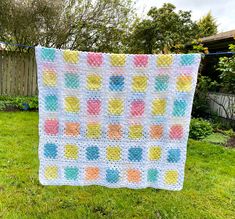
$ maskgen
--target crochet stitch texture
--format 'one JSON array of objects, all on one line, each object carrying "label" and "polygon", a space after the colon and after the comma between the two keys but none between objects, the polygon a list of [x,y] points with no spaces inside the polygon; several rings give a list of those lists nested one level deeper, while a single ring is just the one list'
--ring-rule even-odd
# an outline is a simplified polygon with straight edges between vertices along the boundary
[{"label": "crochet stitch texture", "polygon": [[112,187],[144,188],[149,187],[172,190],[181,190],[183,185],[186,152],[192,103],[196,84],[198,68],[201,58],[200,54],[141,55],[95,53],[53,49],[55,48],[36,47],[36,54],[38,73],[39,101],[39,133],[40,137],[39,150],[40,167],[39,174],[40,182],[45,185],[90,185],[94,184]]}]

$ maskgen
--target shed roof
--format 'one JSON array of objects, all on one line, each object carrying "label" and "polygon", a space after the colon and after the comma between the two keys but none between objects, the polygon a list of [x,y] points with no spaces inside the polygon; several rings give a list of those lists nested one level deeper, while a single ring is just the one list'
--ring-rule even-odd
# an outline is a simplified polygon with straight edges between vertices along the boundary
[{"label": "shed roof", "polygon": [[231,31],[224,32],[214,35],[207,37],[205,37],[201,39],[202,41],[202,43],[206,43],[216,41],[228,39],[233,38],[235,37],[235,29],[233,30],[229,30]]}]

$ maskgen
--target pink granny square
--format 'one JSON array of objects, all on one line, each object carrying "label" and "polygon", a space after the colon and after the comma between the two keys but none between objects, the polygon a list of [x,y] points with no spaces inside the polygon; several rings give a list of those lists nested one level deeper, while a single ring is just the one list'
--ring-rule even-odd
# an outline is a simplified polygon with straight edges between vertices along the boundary
[{"label": "pink granny square", "polygon": [[146,55],[135,55],[134,58],[134,65],[137,67],[146,67],[148,63],[148,56]]},{"label": "pink granny square", "polygon": [[143,115],[145,106],[144,103],[144,101],[142,100],[134,100],[131,104],[131,115],[134,116],[139,116]]},{"label": "pink granny square", "polygon": [[180,139],[183,137],[183,129],[182,125],[172,125],[170,129],[170,138],[172,139],[177,139],[175,140]]},{"label": "pink granny square", "polygon": [[88,53],[87,57],[87,61],[89,65],[96,67],[98,67],[102,65],[103,59],[102,54],[100,53]]},{"label": "pink granny square", "polygon": [[52,119],[47,119],[45,122],[44,126],[44,130],[47,134],[56,135],[58,133],[59,129],[59,124],[58,120]]},{"label": "pink granny square", "polygon": [[88,100],[87,103],[87,110],[88,114],[93,115],[98,115],[100,113],[101,107],[101,101],[99,100]]}]

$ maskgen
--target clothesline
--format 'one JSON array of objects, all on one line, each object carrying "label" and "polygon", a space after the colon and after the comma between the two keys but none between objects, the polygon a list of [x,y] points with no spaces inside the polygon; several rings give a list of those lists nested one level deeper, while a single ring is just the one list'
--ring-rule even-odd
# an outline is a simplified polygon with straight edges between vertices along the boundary
[{"label": "clothesline", "polygon": [[22,44],[15,44],[6,42],[0,41],[0,44],[2,44],[14,46],[18,47],[31,48],[35,48],[35,46],[30,46]]},{"label": "clothesline", "polygon": [[[2,44],[14,46],[18,47],[31,48],[35,48],[35,46],[30,46],[22,44],[15,44],[6,42],[0,41],[0,44]],[[206,55],[214,55],[218,53],[210,53],[212,54],[208,53],[210,54],[201,54],[203,59],[205,56]],[[227,54],[227,53],[223,52],[223,54]],[[230,54],[232,53],[230,52],[228,52],[228,54]],[[218,54],[220,54],[219,52]]]}]

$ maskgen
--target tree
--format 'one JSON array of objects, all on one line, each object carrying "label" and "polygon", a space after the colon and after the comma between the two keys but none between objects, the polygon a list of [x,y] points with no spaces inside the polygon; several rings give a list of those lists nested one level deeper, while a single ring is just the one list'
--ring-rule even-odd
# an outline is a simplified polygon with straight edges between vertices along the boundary
[{"label": "tree", "polygon": [[199,20],[197,24],[198,24],[199,31],[198,38],[206,37],[209,36],[213,35],[217,33],[217,30],[218,26],[215,19],[212,15],[211,12],[208,12],[208,14],[204,16]]},{"label": "tree", "polygon": [[1,0],[0,5],[0,40],[5,41],[30,45],[35,45],[39,44],[45,46],[51,46],[59,48],[66,48],[82,50],[87,50],[109,52],[120,52],[126,50],[126,43],[130,30],[131,25],[135,18],[131,0],[99,0],[95,1],[91,0],[57,0],[53,1],[47,0]]},{"label": "tree", "polygon": [[[235,92],[235,55],[231,56],[233,57],[220,57],[217,70],[219,70],[221,74],[219,76],[222,81],[221,82],[221,91],[226,93],[230,93],[234,94]],[[235,52],[235,44],[231,44],[230,43],[229,48],[231,51],[231,52]]]},{"label": "tree", "polygon": [[166,3],[160,8],[152,7],[148,13],[148,18],[138,22],[134,31],[132,38],[131,52],[146,53],[154,53],[161,52],[166,53],[170,51],[170,50],[174,50],[183,45],[194,38],[197,31],[197,24],[191,20],[191,12],[179,10],[178,12],[175,11],[176,7],[172,4]]}]

